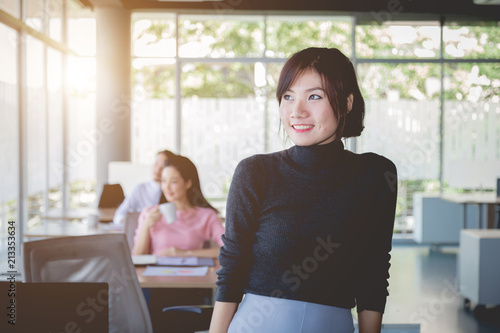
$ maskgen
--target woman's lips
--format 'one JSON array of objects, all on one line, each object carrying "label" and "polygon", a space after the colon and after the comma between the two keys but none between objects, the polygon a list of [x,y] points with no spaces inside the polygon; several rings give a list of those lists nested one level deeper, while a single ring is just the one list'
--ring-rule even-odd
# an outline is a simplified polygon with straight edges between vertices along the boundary
[{"label": "woman's lips", "polygon": [[292,125],[292,129],[293,128],[295,132],[306,132],[311,130],[315,127],[313,125],[297,124],[296,125]]}]

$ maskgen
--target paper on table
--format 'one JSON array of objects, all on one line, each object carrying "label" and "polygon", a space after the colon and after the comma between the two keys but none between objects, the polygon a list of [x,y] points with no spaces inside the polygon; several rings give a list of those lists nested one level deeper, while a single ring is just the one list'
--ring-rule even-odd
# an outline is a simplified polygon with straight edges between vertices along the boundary
[{"label": "paper on table", "polygon": [[189,266],[196,266],[198,261],[196,257],[163,257],[163,256],[157,258],[157,264],[159,265],[172,266],[180,266],[184,265]]},{"label": "paper on table", "polygon": [[211,258],[186,257],[166,257],[160,256],[162,257],[157,257],[157,264],[167,266],[214,266],[214,260]]},{"label": "paper on table", "polygon": [[208,266],[194,267],[181,267],[159,266],[147,266],[145,270],[142,275],[145,276],[205,276],[208,271]]},{"label": "paper on table", "polygon": [[119,225],[111,223],[102,226],[103,230],[116,231],[122,231],[124,230],[124,226],[123,225]]},{"label": "paper on table", "polygon": [[132,255],[132,260],[134,265],[144,265],[155,264],[157,259],[155,255]]}]

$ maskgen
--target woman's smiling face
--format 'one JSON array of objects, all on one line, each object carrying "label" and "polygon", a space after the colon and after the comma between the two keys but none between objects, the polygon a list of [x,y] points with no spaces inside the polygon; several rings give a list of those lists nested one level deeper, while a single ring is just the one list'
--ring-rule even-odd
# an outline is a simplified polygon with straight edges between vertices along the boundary
[{"label": "woman's smiling face", "polygon": [[316,72],[312,70],[306,70],[299,76],[295,80],[287,91],[283,95],[281,99],[280,110],[280,117],[286,131],[293,143],[299,146],[309,146],[319,144],[326,144],[334,141],[338,123],[323,86],[323,81],[320,75]]}]

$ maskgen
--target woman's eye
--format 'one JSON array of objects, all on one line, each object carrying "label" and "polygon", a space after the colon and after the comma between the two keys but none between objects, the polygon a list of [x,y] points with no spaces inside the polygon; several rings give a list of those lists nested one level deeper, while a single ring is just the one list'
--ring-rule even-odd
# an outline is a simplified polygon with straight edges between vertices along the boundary
[{"label": "woman's eye", "polygon": [[321,99],[321,96],[314,94],[310,96],[309,99],[314,100]]},{"label": "woman's eye", "polygon": [[293,100],[292,96],[288,95],[285,95],[284,94],[283,99],[288,101]]}]

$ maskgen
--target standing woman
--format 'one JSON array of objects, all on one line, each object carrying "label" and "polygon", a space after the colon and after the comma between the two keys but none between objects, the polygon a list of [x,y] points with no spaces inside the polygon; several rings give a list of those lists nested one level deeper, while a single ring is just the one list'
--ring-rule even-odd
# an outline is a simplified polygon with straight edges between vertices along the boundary
[{"label": "standing woman", "polygon": [[352,62],[337,49],[308,48],[293,55],[284,65],[278,82],[277,95],[282,125],[295,146],[281,152],[252,156],[240,162],[233,177],[227,202],[226,227],[219,259],[222,268],[218,271],[217,294],[210,332],[256,332],[260,333],[329,332],[342,333],[355,331],[350,308],[357,307],[360,333],[379,332],[387,296],[389,262],[394,221],[397,190],[396,168],[390,160],[374,153],[356,154],[344,149],[341,138],[360,136],[363,129],[364,106]]},{"label": "standing woman", "polygon": [[166,222],[165,217],[161,214],[157,205],[145,208],[140,215],[135,237],[132,254],[154,254],[158,256],[184,256],[217,257],[219,251],[218,247],[204,249],[203,244],[207,241],[211,240],[219,246],[223,244],[220,236],[224,233],[224,229],[215,209],[208,202],[202,194],[198,173],[196,167],[187,157],[176,155],[167,160],[161,174],[161,190],[168,201],[176,205],[176,221],[170,224]]}]

